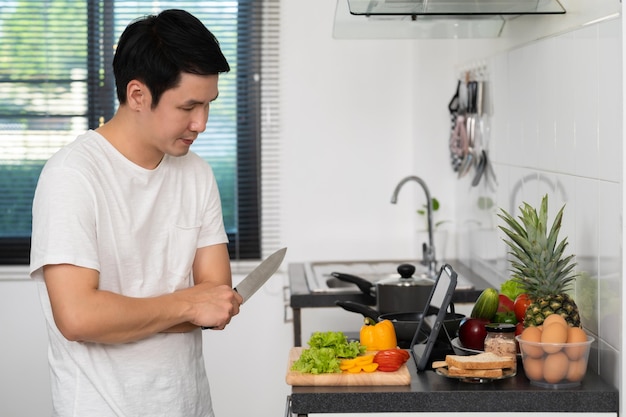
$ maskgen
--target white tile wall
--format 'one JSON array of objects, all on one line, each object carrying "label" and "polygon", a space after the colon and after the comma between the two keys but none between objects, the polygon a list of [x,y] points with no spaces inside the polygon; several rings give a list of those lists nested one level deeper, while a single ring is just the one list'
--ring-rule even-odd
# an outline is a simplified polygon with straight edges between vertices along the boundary
[{"label": "white tile wall", "polygon": [[[581,311],[583,324],[599,340],[592,365],[608,380],[619,386],[620,343],[621,339],[621,295],[622,131],[622,89],[621,20],[614,19],[541,40],[499,54],[487,60],[491,132],[488,150],[498,179],[498,186],[491,190],[483,181],[477,188],[470,185],[472,174],[458,182],[457,216],[460,237],[457,252],[471,264],[486,266],[502,281],[508,277],[505,245],[497,228],[501,221],[496,215],[500,206],[516,216],[523,201],[537,207],[545,193],[549,195],[549,222],[562,205],[566,205],[561,235],[568,238],[568,251],[576,255],[580,277],[576,282],[574,297]],[[495,204],[491,210],[481,210],[476,203],[479,197],[492,198]]]}]

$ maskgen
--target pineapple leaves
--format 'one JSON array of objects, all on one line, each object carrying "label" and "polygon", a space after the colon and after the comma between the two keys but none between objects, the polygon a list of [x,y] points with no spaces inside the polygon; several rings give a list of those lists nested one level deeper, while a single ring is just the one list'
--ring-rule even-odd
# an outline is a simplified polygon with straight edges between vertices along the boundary
[{"label": "pineapple leaves", "polygon": [[573,273],[575,266],[574,255],[563,257],[567,244],[567,237],[558,243],[558,235],[560,231],[565,205],[559,210],[548,233],[548,197],[546,194],[542,199],[539,211],[526,203],[519,207],[521,215],[516,219],[503,209],[498,215],[506,224],[498,227],[506,236],[504,241],[510,249],[509,253],[512,257],[510,264],[513,279],[520,283],[528,293],[538,297],[561,293],[568,289],[577,275]]}]

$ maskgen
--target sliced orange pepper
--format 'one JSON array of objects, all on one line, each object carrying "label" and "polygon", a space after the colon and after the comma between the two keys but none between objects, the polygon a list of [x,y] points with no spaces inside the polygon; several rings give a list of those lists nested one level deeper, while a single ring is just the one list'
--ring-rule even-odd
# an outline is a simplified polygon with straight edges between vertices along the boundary
[{"label": "sliced orange pepper", "polygon": [[359,373],[363,371],[367,372],[371,372],[375,371],[379,364],[374,363],[374,354],[369,354],[350,359],[345,359],[340,362],[340,369],[349,373]]},{"label": "sliced orange pepper", "polygon": [[362,366],[362,369],[363,371],[368,373],[376,371],[379,365],[377,364],[379,363],[372,363]]},{"label": "sliced orange pepper", "polygon": [[374,359],[374,355],[366,355],[362,356],[358,356],[354,359],[355,363],[355,365],[365,365],[370,364],[372,363]]},{"label": "sliced orange pepper", "polygon": [[356,363],[355,359],[345,359],[340,361],[340,369],[343,370],[347,370],[355,366],[357,364]]}]

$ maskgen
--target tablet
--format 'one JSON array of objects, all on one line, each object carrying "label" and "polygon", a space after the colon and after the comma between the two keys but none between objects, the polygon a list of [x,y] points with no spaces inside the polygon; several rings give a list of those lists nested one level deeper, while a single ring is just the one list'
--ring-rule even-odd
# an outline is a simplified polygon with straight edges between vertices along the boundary
[{"label": "tablet", "polygon": [[[457,274],[450,265],[444,264],[441,268],[435,284],[432,289],[410,346],[410,350],[417,367],[418,372],[428,369],[430,356],[433,349],[438,338],[439,332],[442,326],[455,289],[457,284]],[[425,342],[418,343],[419,338],[418,336],[424,323],[428,309],[432,305],[439,309],[430,333]]]}]

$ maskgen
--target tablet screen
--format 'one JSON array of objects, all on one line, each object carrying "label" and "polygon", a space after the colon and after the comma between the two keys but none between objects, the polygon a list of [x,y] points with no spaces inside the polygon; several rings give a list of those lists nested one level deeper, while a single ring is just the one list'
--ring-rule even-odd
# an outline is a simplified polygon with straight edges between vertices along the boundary
[{"label": "tablet screen", "polygon": [[[411,346],[411,353],[415,361],[418,371],[422,371],[428,368],[430,355],[436,342],[448,308],[455,290],[457,281],[457,275],[450,265],[446,264],[442,266],[425,307],[417,327]],[[427,339],[424,343],[417,343],[419,333],[425,321],[428,308],[432,305],[439,309],[432,327],[432,329]]]}]

